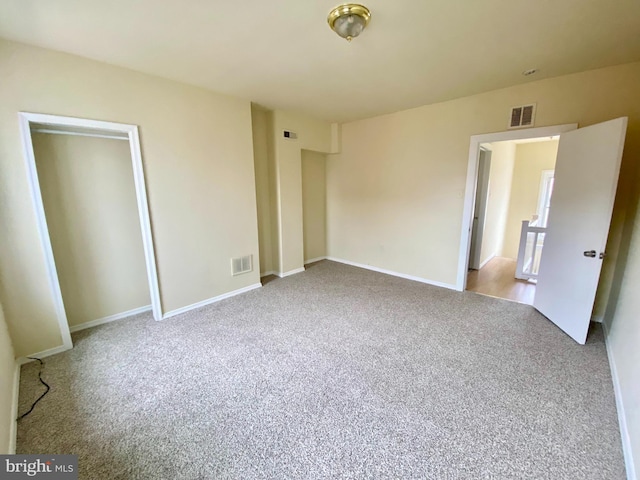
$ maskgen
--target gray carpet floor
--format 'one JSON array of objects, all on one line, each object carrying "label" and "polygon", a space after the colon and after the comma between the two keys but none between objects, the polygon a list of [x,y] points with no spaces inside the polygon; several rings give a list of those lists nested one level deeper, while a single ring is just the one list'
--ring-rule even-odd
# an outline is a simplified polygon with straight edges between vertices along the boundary
[{"label": "gray carpet floor", "polygon": [[[53,389],[18,426],[18,453],[71,453],[79,455],[80,479],[281,479],[349,478],[450,479],[624,479],[625,475],[611,378],[601,329],[593,328],[586,346],[580,346],[528,306],[466,292],[460,293],[325,261],[296,276],[268,281],[263,288],[157,323],[148,313],[73,334],[75,349],[46,359],[43,377]],[[23,366],[20,388],[20,412],[26,411],[43,388],[37,381],[38,364]]]}]

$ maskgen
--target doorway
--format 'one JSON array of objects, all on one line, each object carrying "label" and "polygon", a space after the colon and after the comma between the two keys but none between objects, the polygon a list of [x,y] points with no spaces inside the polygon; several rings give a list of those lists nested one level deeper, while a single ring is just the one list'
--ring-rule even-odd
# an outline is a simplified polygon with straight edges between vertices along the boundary
[{"label": "doorway", "polygon": [[327,255],[326,204],[326,154],[307,150],[302,150],[301,155],[303,222],[303,241],[304,265],[306,266],[325,259]]},{"label": "doorway", "polygon": [[[558,136],[485,143],[481,145],[472,233],[467,290],[528,304],[533,304],[538,269],[542,252],[553,184],[553,178],[558,146]],[[487,162],[489,154],[494,154],[494,160]]]},{"label": "doorway", "polygon": [[[560,135],[553,181],[547,181],[547,189],[551,185],[554,191],[544,243],[544,255],[540,255],[538,280],[533,307],[581,345],[586,342],[608,237],[629,117],[620,117],[578,129],[573,125],[532,129],[525,131],[473,136],[471,140],[461,237],[458,288],[462,291],[467,285],[466,271],[469,263],[471,224],[478,170],[479,147],[483,141],[499,141]],[[534,232],[530,250],[535,260],[538,232]],[[521,245],[529,243],[521,234]],[[542,208],[546,208],[544,198],[540,203]],[[546,213],[542,212],[537,216],[544,217]]]},{"label": "doorway", "polygon": [[471,137],[470,144],[463,214],[456,286],[457,290],[462,291],[466,290],[467,286],[471,244],[471,238],[473,223],[473,214],[475,207],[475,201],[482,146],[494,143],[556,136],[577,129],[577,123],[556,126],[533,128],[521,130],[515,130],[489,134],[475,135]]},{"label": "doorway", "polygon": [[[63,297],[63,291],[52,240],[52,232],[47,221],[52,219],[51,210],[47,214],[44,203],[45,197],[53,198],[45,190],[52,184],[49,177],[59,175],[64,172],[56,168],[45,174],[41,163],[39,171],[34,143],[42,140],[39,135],[69,136],[86,138],[91,137],[127,143],[128,147],[123,150],[129,153],[131,164],[129,171],[131,173],[135,192],[131,194],[131,206],[137,205],[137,214],[142,240],[141,252],[144,257],[141,266],[146,272],[146,281],[154,319],[160,320],[162,315],[157,274],[140,146],[137,126],[68,117],[20,112],[19,116],[22,139],[31,193],[41,242],[44,252],[50,287],[54,298],[57,318],[63,345],[46,352],[41,352],[41,356],[49,355],[72,348],[71,331]],[[80,186],[87,191],[91,191],[91,186],[81,185],[82,181],[90,182],[90,179],[81,179]],[[39,158],[39,161],[49,162],[50,158]],[[102,317],[102,321],[109,320]]]}]

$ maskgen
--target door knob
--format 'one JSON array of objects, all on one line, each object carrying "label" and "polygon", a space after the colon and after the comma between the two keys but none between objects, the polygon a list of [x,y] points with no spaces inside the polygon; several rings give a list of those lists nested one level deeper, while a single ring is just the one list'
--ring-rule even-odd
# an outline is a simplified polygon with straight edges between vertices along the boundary
[{"label": "door knob", "polygon": [[590,250],[588,251],[584,251],[583,254],[585,257],[589,257],[594,258],[596,257],[596,251],[594,250]]}]

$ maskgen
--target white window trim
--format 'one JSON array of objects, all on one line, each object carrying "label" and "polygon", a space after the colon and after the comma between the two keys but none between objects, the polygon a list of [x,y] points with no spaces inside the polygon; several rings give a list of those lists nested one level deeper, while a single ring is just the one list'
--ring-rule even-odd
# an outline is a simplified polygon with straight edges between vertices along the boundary
[{"label": "white window trim", "polygon": [[[539,193],[537,205],[537,210],[538,220],[543,216],[548,193],[548,186],[551,179],[554,178],[554,170],[543,170],[541,174]],[[537,224],[538,226],[543,227],[548,223],[548,218],[547,218],[544,226],[540,223]]]}]

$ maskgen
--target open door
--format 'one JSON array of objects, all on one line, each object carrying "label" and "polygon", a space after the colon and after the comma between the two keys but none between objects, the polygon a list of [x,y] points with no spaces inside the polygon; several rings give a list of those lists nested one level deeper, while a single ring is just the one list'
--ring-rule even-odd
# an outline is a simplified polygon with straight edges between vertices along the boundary
[{"label": "open door", "polygon": [[544,248],[539,270],[534,307],[580,344],[585,344],[590,321],[612,214],[628,119],[624,117],[562,134],[559,143],[555,173],[555,184],[549,216]]}]

